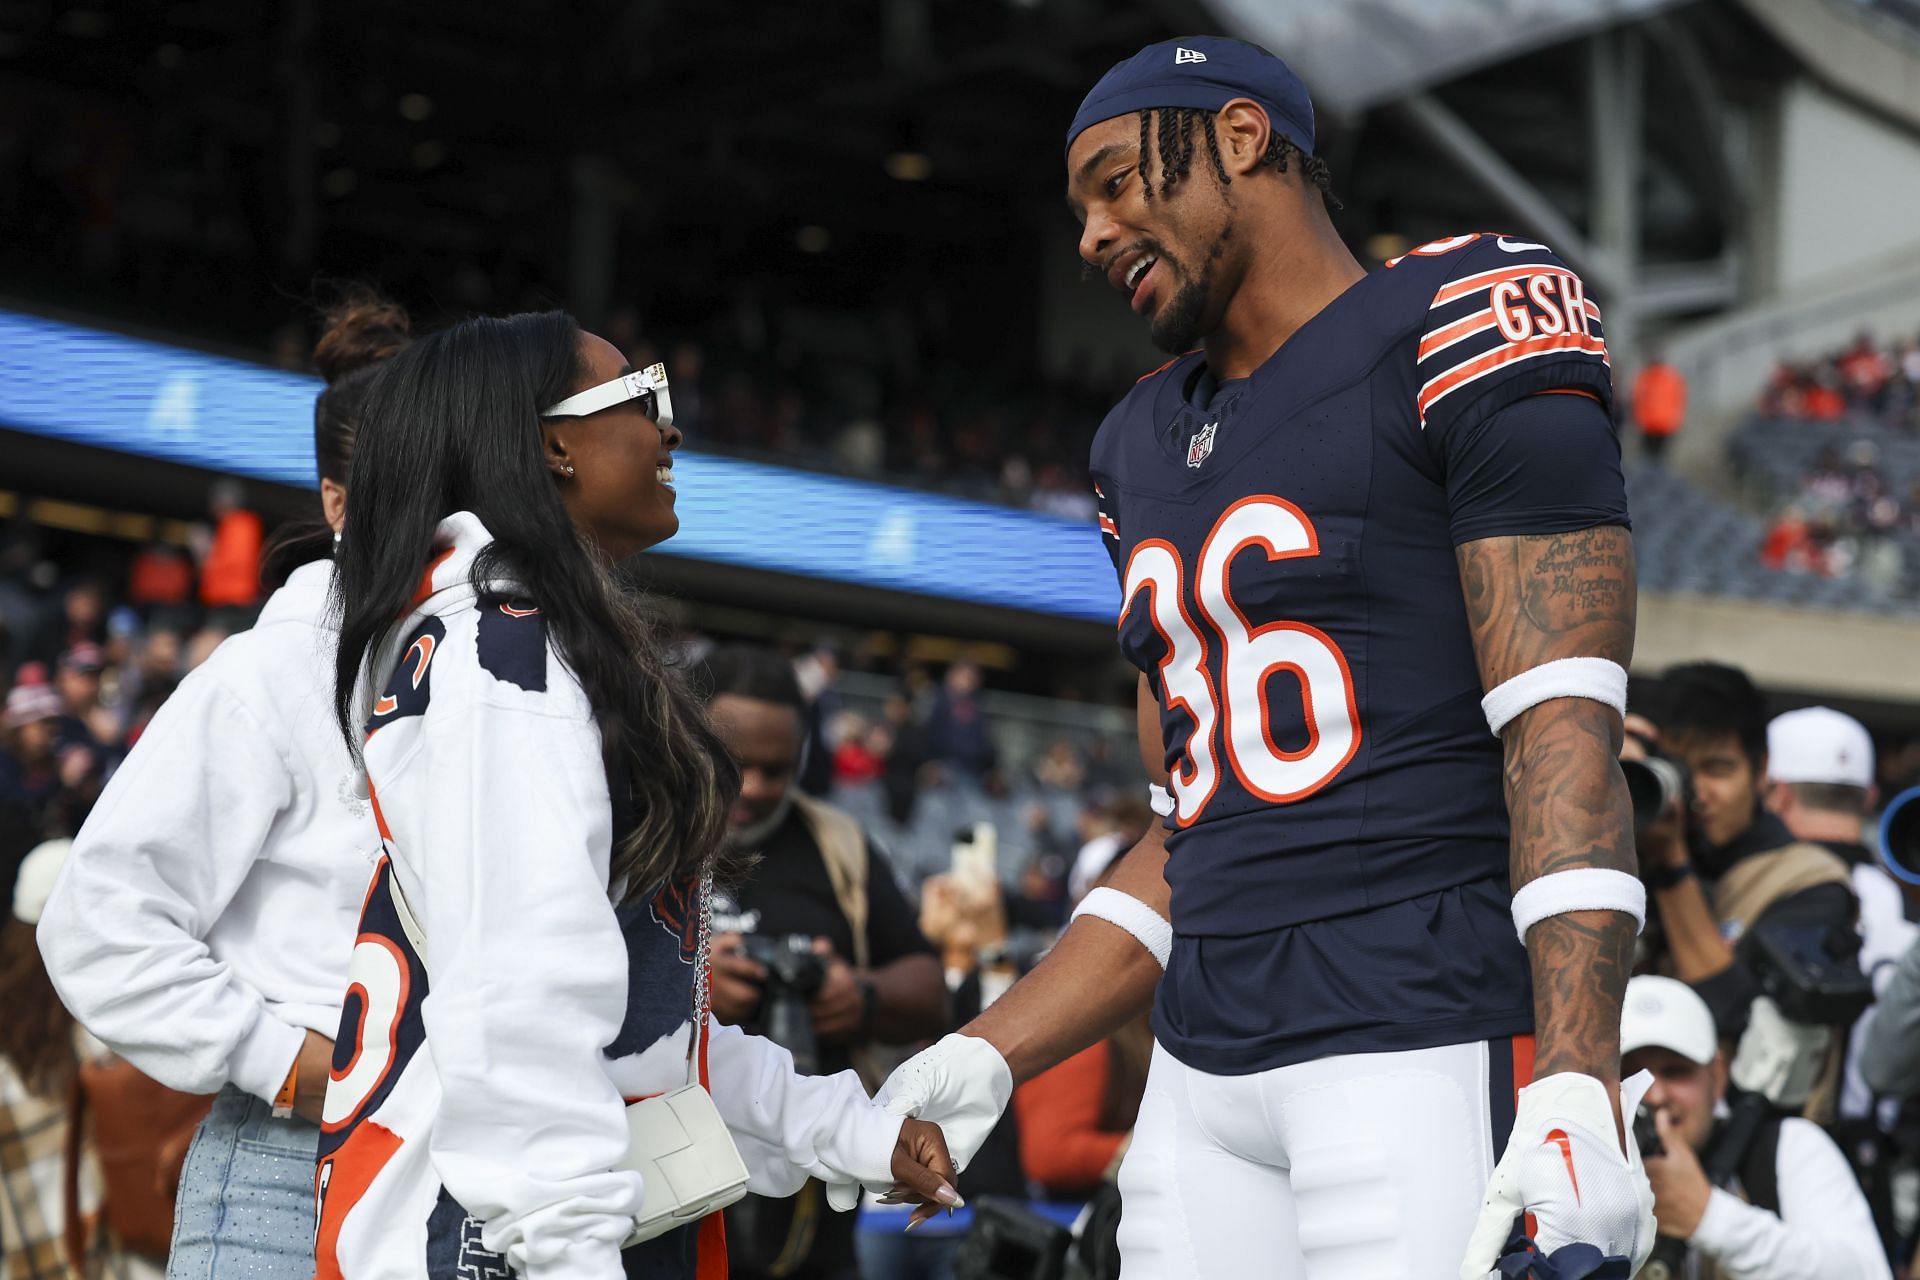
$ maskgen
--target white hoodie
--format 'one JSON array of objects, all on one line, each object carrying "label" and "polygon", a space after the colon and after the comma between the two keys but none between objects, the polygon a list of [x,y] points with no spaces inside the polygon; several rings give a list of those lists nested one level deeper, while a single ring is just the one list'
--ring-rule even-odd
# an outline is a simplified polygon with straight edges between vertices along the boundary
[{"label": "white hoodie", "polygon": [[[624,1102],[685,1084],[698,901],[683,886],[616,910],[608,892],[614,821],[597,726],[584,692],[552,646],[532,600],[477,599],[468,581],[474,556],[490,539],[476,517],[462,512],[442,522],[428,584],[368,683],[377,690],[364,759],[386,848],[362,917],[345,1014],[357,1041],[341,1045],[327,1099],[319,1166],[318,1279],[393,1280],[513,1272],[533,1280],[615,1280],[623,1275],[620,1247],[643,1200],[639,1174],[618,1169],[628,1151]],[[785,1049],[708,1021],[707,1083],[761,1194],[792,1195],[808,1176],[886,1183],[901,1121],[869,1102],[852,1071],[829,1078],[796,1077]],[[645,1275],[675,1280],[717,1260],[691,1227],[643,1244]]]},{"label": "white hoodie", "polygon": [[324,622],[331,563],[303,565],[268,599],[254,628],[226,640],[165,702],[107,786],[78,837],[38,928],[39,946],[61,999],[87,1029],[153,1079],[187,1093],[213,1093],[229,1082],[266,1100],[275,1098],[309,1029],[335,1036],[355,928],[378,838],[331,705],[336,634]]}]

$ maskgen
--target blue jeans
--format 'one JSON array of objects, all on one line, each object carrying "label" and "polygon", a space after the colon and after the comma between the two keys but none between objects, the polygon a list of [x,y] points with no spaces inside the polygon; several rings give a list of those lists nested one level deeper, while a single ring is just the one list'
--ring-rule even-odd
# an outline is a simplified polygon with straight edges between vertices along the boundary
[{"label": "blue jeans", "polygon": [[270,1104],[228,1085],[195,1135],[183,1169],[167,1277],[177,1280],[310,1280],[314,1271],[314,1176],[319,1130],[301,1119],[273,1119]]},{"label": "blue jeans", "polygon": [[[856,1231],[855,1244],[862,1280],[953,1280],[953,1257],[962,1243],[959,1235],[907,1235],[903,1230],[906,1214],[884,1217],[885,1227]],[[860,1212],[867,1217],[871,1211],[863,1206]]]}]

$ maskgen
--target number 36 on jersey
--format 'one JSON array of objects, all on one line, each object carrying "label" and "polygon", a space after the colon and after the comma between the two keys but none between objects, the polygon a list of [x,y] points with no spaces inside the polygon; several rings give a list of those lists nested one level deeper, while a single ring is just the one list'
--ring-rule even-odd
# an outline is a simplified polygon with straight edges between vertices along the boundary
[{"label": "number 36 on jersey", "polygon": [[[1124,571],[1122,626],[1134,609],[1145,609],[1165,648],[1157,672],[1164,701],[1185,714],[1192,726],[1170,778],[1176,824],[1184,828],[1200,818],[1227,768],[1252,795],[1274,803],[1297,802],[1324,787],[1351,761],[1360,746],[1361,730],[1349,664],[1338,646],[1323,631],[1299,621],[1275,620],[1254,624],[1235,600],[1231,571],[1242,552],[1257,548],[1269,562],[1320,555],[1318,536],[1307,514],[1283,498],[1261,494],[1240,499],[1222,514],[1202,543],[1197,563],[1186,564],[1173,544],[1156,538],[1135,546]],[[1269,698],[1298,697],[1307,740],[1289,749],[1274,740]]]}]

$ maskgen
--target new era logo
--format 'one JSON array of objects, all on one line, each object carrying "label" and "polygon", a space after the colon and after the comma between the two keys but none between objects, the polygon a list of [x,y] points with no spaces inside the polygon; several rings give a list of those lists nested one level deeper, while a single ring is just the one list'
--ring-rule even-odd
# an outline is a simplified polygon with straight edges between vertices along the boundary
[{"label": "new era logo", "polygon": [[1176,65],[1204,63],[1208,60],[1206,55],[1202,52],[1182,47],[1177,47],[1175,61]]}]

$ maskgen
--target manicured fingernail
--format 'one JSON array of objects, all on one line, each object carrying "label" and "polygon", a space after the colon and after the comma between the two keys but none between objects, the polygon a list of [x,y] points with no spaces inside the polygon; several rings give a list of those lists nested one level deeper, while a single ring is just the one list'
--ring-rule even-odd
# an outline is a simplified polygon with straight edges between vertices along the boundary
[{"label": "manicured fingernail", "polygon": [[943,1182],[936,1190],[934,1198],[942,1204],[950,1207],[959,1203],[959,1196],[953,1188]]},{"label": "manicured fingernail", "polygon": [[916,1218],[908,1223],[905,1229],[908,1232],[912,1232],[920,1226],[924,1220]]}]

